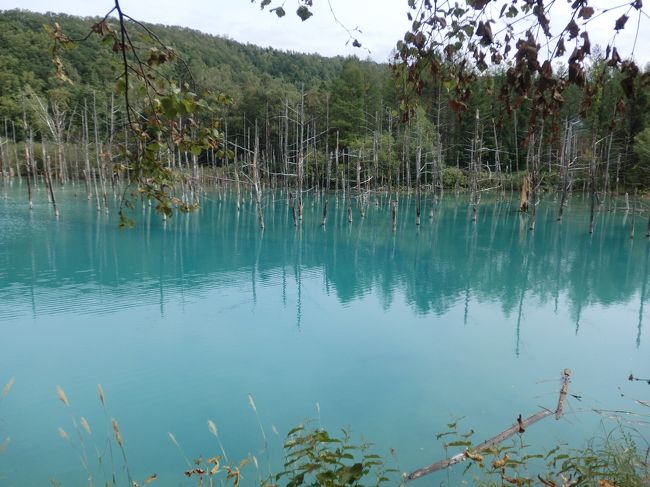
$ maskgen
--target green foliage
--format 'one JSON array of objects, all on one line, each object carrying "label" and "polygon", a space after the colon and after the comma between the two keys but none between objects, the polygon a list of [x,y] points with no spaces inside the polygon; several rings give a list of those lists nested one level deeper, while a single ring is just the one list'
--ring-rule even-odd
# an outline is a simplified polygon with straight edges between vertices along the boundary
[{"label": "green foliage", "polygon": [[649,449],[641,446],[644,439],[633,430],[620,424],[617,427],[602,437],[593,439],[584,449],[570,451],[568,457],[563,459],[561,463],[554,462],[553,466],[558,466],[557,475],[568,477],[577,485],[589,484],[599,480],[608,482],[614,485],[636,487],[648,486],[650,482]]},{"label": "green foliage", "polygon": [[452,189],[458,187],[462,188],[466,187],[468,182],[467,173],[459,168],[451,167],[445,167],[442,172],[443,187]]},{"label": "green foliage", "polygon": [[632,175],[631,179],[641,182],[642,184],[646,184],[650,179],[650,127],[647,127],[637,134],[634,139],[634,151],[638,161],[637,165],[632,170]]},{"label": "green foliage", "polygon": [[328,432],[322,429],[308,430],[302,425],[291,430],[284,444],[285,456],[285,470],[275,476],[275,481],[285,480],[286,487],[309,486],[339,487],[350,486],[372,485],[377,486],[395,481],[396,470],[387,468],[380,456],[370,453],[368,444],[352,445],[348,434],[344,429],[342,438],[331,437]]},{"label": "green foliage", "polygon": [[561,443],[544,453],[532,451],[532,446],[525,443],[523,434],[510,441],[479,452],[473,451],[473,430],[463,434],[459,428],[459,421],[447,424],[448,430],[438,434],[437,438],[447,438],[451,440],[444,445],[446,449],[462,447],[465,451],[465,457],[468,463],[464,470],[464,474],[472,475],[474,484],[483,487],[494,487],[506,485],[528,486],[539,485],[558,487],[598,486],[603,487],[644,487],[650,482],[650,469],[649,462],[650,449],[639,446],[647,442],[635,429],[620,423],[603,436],[592,439],[583,449],[571,449]]},{"label": "green foliage", "polygon": [[376,114],[382,111],[381,101],[387,91],[382,86],[382,81],[387,80],[385,68],[369,63],[363,63],[355,58],[349,58],[344,63],[339,75],[331,84],[330,89],[331,93],[330,108],[330,125],[332,130],[339,130],[342,140],[348,141],[355,137],[366,135],[374,126]]}]

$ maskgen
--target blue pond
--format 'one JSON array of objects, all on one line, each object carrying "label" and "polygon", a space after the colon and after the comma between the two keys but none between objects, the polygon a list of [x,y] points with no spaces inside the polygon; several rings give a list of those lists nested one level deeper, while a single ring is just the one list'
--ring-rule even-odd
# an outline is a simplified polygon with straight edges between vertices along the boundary
[{"label": "blue pond", "polygon": [[[97,486],[111,468],[107,455],[100,467],[95,458],[104,451],[112,431],[97,396],[97,384],[103,385],[109,418],[119,421],[131,472],[139,480],[155,472],[160,486],[188,485],[184,455],[190,459],[221,453],[206,421],[213,419],[228,455],[235,460],[255,455],[262,475],[280,470],[282,442],[288,430],[305,420],[335,433],[345,426],[375,445],[373,450],[384,455],[394,448],[399,468],[406,472],[444,457],[443,441],[435,438],[455,418],[463,417],[462,428],[475,430],[477,442],[501,431],[519,414],[527,415],[556,404],[561,371],[568,366],[574,375],[564,420],[549,419],[529,429],[527,440],[543,448],[561,441],[579,445],[598,431],[603,417],[592,409],[633,409],[634,398],[648,399],[647,385],[627,381],[629,373],[650,376],[650,349],[644,305],[647,300],[650,246],[643,234],[645,222],[637,219],[637,239],[629,240],[630,214],[602,210],[597,216],[594,235],[588,235],[588,207],[579,197],[572,200],[562,223],[556,223],[557,203],[550,196],[540,204],[534,235],[513,202],[483,201],[474,224],[465,199],[451,194],[434,205],[431,219],[427,200],[421,227],[415,227],[414,198],[400,196],[397,232],[393,233],[387,195],[371,196],[365,220],[356,211],[351,225],[341,195],[330,195],[328,224],[321,228],[322,197],[307,197],[303,224],[296,228],[283,195],[265,195],[266,231],[259,231],[253,203],[248,197],[238,213],[232,195],[208,192],[199,211],[163,222],[149,206],[137,207],[135,229],[119,230],[114,200],[108,216],[68,186],[59,192],[60,219],[54,219],[42,189],[31,212],[26,207],[25,186],[3,186],[0,201],[0,387],[14,376],[14,387],[0,403],[0,444],[7,435],[12,439],[0,459],[0,486],[44,486],[54,478],[66,487],[88,485],[81,459],[86,455]],[[81,449],[74,426],[83,415],[92,429],[92,436],[80,429],[86,451]],[[254,485],[259,477],[254,467],[247,467],[243,484]],[[67,408],[56,395],[57,384],[65,391],[70,404]],[[260,423],[248,403],[248,393],[254,398]],[[444,476],[419,482],[423,485],[449,480]],[[59,436],[59,426],[70,436],[68,442]],[[169,438],[170,431],[180,445],[182,454]],[[268,443],[265,450],[260,422]]]}]

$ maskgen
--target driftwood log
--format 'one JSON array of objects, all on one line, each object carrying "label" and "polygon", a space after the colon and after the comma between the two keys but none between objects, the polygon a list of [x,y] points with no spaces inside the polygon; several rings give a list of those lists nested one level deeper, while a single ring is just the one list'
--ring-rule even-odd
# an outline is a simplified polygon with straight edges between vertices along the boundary
[{"label": "driftwood log", "polygon": [[489,449],[517,433],[523,433],[527,427],[546,417],[554,414],[558,421],[563,415],[565,399],[567,395],[571,372],[570,369],[564,369],[562,379],[562,383],[557,406],[554,411],[549,409],[544,408],[526,419],[522,419],[520,414],[517,419],[516,423],[511,426],[497,435],[481,443],[470,450],[465,451],[417,470],[405,475],[404,482],[408,482],[437,471],[445,469],[451,466],[462,462],[481,452]]}]

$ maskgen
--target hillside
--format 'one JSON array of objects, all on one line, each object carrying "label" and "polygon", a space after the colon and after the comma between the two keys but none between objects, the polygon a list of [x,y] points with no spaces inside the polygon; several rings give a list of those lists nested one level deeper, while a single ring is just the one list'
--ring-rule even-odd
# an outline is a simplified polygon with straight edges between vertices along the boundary
[{"label": "hillside", "polygon": [[[22,93],[27,85],[39,94],[76,99],[83,97],[93,90],[104,93],[110,90],[117,76],[115,69],[116,59],[109,46],[103,46],[94,36],[65,52],[63,57],[68,75],[75,84],[71,85],[57,79],[49,50],[52,42],[46,29],[57,21],[65,33],[73,39],[85,36],[97,18],[83,18],[62,14],[42,14],[21,10],[0,11],[0,117],[18,120],[22,115]],[[331,58],[259,47],[181,27],[148,25],[164,42],[175,49],[190,68],[199,87],[225,93],[233,99],[234,106],[246,111],[247,105],[259,103],[259,90],[267,97],[285,97],[297,93],[304,84],[305,90],[319,90],[331,84],[340,74],[346,59],[342,57]],[[372,72],[388,74],[386,67],[370,62],[357,62]]]}]

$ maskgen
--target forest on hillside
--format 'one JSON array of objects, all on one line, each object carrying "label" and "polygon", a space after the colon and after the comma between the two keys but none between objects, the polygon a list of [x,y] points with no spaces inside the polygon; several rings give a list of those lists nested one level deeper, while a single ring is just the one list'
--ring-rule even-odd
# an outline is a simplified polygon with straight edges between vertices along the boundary
[{"label": "forest on hillside", "polygon": [[[545,190],[556,189],[565,196],[573,190],[591,191],[600,202],[608,194],[644,190],[650,181],[650,130],[648,108],[649,89],[640,76],[632,93],[625,93],[620,71],[611,67],[595,45],[587,74],[592,85],[588,107],[584,105],[585,91],[571,84],[563,92],[562,110],[534,125],[528,100],[506,109],[499,93],[506,77],[505,68],[474,73],[462,113],[454,105],[451,82],[426,76],[411,117],[405,118],[401,85],[389,65],[356,58],[328,58],[253,46],[179,27],[134,24],[132,53],[142,52],[143,64],[177,88],[173,98],[158,102],[158,112],[168,118],[165,130],[141,134],[148,140],[136,150],[155,154],[167,167],[186,171],[189,191],[203,179],[253,187],[297,187],[297,201],[310,189],[347,189],[359,200],[370,190],[407,188],[436,194],[449,187],[470,188],[476,205],[483,190],[513,190],[524,184],[531,186],[533,199]],[[115,27],[114,19],[87,18],[13,10],[0,12],[0,126],[2,173],[56,180],[85,179],[89,198],[94,184],[98,202],[107,185],[121,178],[129,180],[129,143],[121,60],[109,35]],[[147,97],[154,82],[128,86],[135,116],[147,122]],[[174,62],[158,63],[159,51],[151,49],[153,34],[179,57]],[[199,134],[203,127],[211,127],[212,143],[196,144],[187,141],[185,133]],[[56,39],[85,39],[55,53],[53,46]],[[153,197],[160,199],[162,183]],[[183,190],[183,204],[189,204]]]}]

